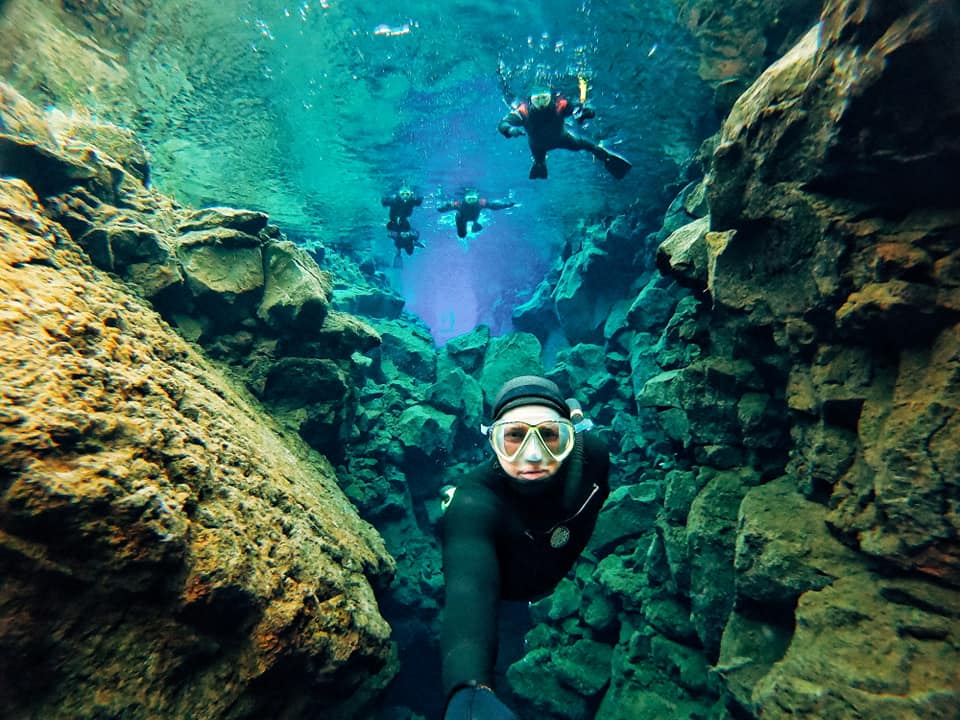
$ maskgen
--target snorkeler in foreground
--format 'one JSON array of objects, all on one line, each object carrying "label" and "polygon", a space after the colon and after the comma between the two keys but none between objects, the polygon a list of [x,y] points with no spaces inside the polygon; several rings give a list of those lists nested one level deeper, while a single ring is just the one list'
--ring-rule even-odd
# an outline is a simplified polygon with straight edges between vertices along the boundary
[{"label": "snorkeler in foreground", "polygon": [[592,534],[600,509],[609,492],[609,453],[602,440],[586,432],[588,423],[574,401],[566,401],[555,383],[540,376],[519,376],[505,383],[494,400],[491,426],[483,428],[495,455],[474,468],[452,493],[443,521],[443,565],[445,580],[445,601],[441,640],[443,686],[447,701],[444,720],[516,720],[516,715],[497,697],[492,687],[497,648],[498,607],[501,600],[530,600],[551,592],[579,557]]},{"label": "snorkeler in foreground", "polygon": [[517,137],[526,133],[533,161],[529,175],[530,179],[547,179],[546,153],[550,150],[560,148],[574,151],[587,150],[602,162],[609,173],[621,180],[632,167],[629,161],[583,135],[566,120],[571,117],[581,124],[586,120],[595,117],[595,112],[582,101],[575,105],[562,95],[544,87],[533,88],[527,99],[512,105],[510,112],[499,122],[498,131],[507,138]]}]

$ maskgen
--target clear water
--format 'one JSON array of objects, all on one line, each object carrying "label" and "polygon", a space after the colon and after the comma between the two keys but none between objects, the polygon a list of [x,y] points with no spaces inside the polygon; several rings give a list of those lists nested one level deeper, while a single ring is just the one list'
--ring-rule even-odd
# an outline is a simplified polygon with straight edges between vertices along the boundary
[{"label": "clear water", "polygon": [[[145,72],[140,84],[153,87],[157,102],[143,111],[150,121],[140,128],[154,152],[156,185],[193,204],[226,204],[263,209],[294,240],[349,249],[356,257],[374,257],[407,303],[432,329],[438,344],[483,322],[498,332],[509,330],[513,307],[528,298],[557,256],[564,241],[584,219],[615,215],[636,203],[666,208],[668,187],[699,144],[709,112],[709,91],[695,73],[696,55],[687,33],[675,23],[675,2],[441,2],[353,1],[213,3],[208,1],[169,4],[153,18],[154,34],[166,44],[137,47],[143,67],[155,64],[156,74]],[[614,180],[588,153],[551,152],[548,181],[529,181],[529,154],[525,138],[506,140],[495,129],[507,109],[502,77],[513,93],[520,94],[536,81],[547,81],[576,98],[578,76],[586,79],[597,118],[586,126],[587,132],[630,159],[636,167],[623,181]],[[386,214],[379,197],[405,178],[427,198],[411,219],[427,247],[404,259],[403,270],[392,269],[393,246],[384,229]],[[452,214],[438,214],[435,204],[466,186],[477,186],[485,198],[513,198],[517,207],[482,216],[483,231],[462,241],[456,237]],[[188,82],[170,86],[180,72]]]}]

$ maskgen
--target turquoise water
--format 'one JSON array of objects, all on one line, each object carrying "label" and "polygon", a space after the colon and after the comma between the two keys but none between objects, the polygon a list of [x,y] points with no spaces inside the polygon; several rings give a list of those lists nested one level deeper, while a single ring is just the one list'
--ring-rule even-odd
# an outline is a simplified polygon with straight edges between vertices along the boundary
[{"label": "turquoise water", "polygon": [[[265,210],[295,241],[337,248],[377,263],[412,310],[430,326],[438,344],[481,323],[507,332],[513,307],[528,298],[560,252],[565,240],[585,219],[614,215],[634,206],[654,231],[682,170],[712,122],[708,88],[696,77],[696,52],[686,32],[676,24],[673,0],[628,3],[570,2],[384,2],[375,4],[329,0],[292,4],[260,1],[243,3],[186,3],[175,21],[185,36],[199,24],[209,25],[206,44],[185,47],[182,61],[193,100],[175,122],[157,122],[140,129],[154,145],[156,182],[190,203],[239,205]],[[525,138],[506,140],[495,129],[508,107],[503,88],[520,95],[533,83],[547,81],[576,98],[579,77],[588,80],[588,99],[598,112],[585,131],[632,160],[635,169],[622,181],[614,180],[588,153],[551,152],[548,181],[529,181],[529,154]],[[395,271],[391,265],[394,248],[383,227],[387,217],[378,199],[404,178],[423,193],[426,202],[411,218],[425,245]],[[439,214],[434,206],[466,186],[477,186],[485,198],[513,198],[517,207],[481,217],[485,230],[462,241],[455,236],[452,214]],[[176,44],[178,31],[165,13],[154,33]],[[170,118],[170,92],[165,92],[147,115]],[[170,82],[170,64],[157,70]]]}]

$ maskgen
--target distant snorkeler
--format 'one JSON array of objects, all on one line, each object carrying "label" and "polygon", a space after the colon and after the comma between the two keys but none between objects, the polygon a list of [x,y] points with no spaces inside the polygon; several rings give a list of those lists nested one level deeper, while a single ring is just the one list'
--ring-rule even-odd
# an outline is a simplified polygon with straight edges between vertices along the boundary
[{"label": "distant snorkeler", "polygon": [[418,195],[408,183],[404,180],[394,193],[381,197],[381,205],[389,208],[389,219],[386,226],[388,231],[396,231],[405,232],[411,229],[409,219],[415,207],[421,206],[423,201],[422,196]]},{"label": "distant snorkeler", "polygon": [[396,251],[393,267],[398,269],[403,267],[403,261],[401,251],[405,251],[408,255],[412,255],[415,247],[425,248],[426,246],[420,240],[420,233],[416,230],[410,229],[408,224],[408,229],[403,231],[399,230],[394,230],[388,231],[388,236],[393,240]]},{"label": "distant snorkeler", "polygon": [[478,222],[481,210],[499,210],[512,207],[517,203],[507,200],[491,200],[481,197],[479,191],[475,188],[466,188],[460,198],[443,201],[436,207],[439,212],[445,212],[456,211],[455,219],[458,238],[465,238],[468,231],[467,226],[470,222],[472,232],[478,232],[483,229],[482,225]]},{"label": "distant snorkeler", "polygon": [[586,82],[580,78],[580,102],[574,104],[561,94],[543,86],[534,87],[526,99],[512,103],[510,112],[499,122],[498,131],[507,138],[517,137],[526,134],[533,159],[533,163],[529,175],[529,179],[546,179],[548,175],[546,163],[547,151],[554,149],[565,149],[574,151],[587,150],[602,162],[609,173],[621,180],[632,167],[629,161],[583,135],[565,120],[571,117],[580,124],[595,116],[595,111],[586,104]]}]

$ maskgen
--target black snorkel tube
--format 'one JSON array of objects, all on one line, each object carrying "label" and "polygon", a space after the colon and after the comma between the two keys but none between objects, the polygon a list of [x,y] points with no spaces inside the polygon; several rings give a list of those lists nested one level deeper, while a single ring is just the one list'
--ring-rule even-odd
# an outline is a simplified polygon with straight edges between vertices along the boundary
[{"label": "black snorkel tube", "polygon": [[585,416],[580,402],[574,398],[567,398],[565,401],[570,413],[570,419],[574,426],[574,430],[578,437],[583,432],[588,431],[595,426],[594,422]]},{"label": "black snorkel tube", "polygon": [[[570,456],[564,492],[563,505],[570,513],[578,508],[583,509],[581,484],[583,472],[584,452],[583,433],[588,431],[595,426],[592,420],[585,416],[580,402],[574,398],[567,398],[565,402],[570,412],[570,420],[574,424],[575,436],[575,444]],[[578,509],[573,517],[580,513]]]}]

